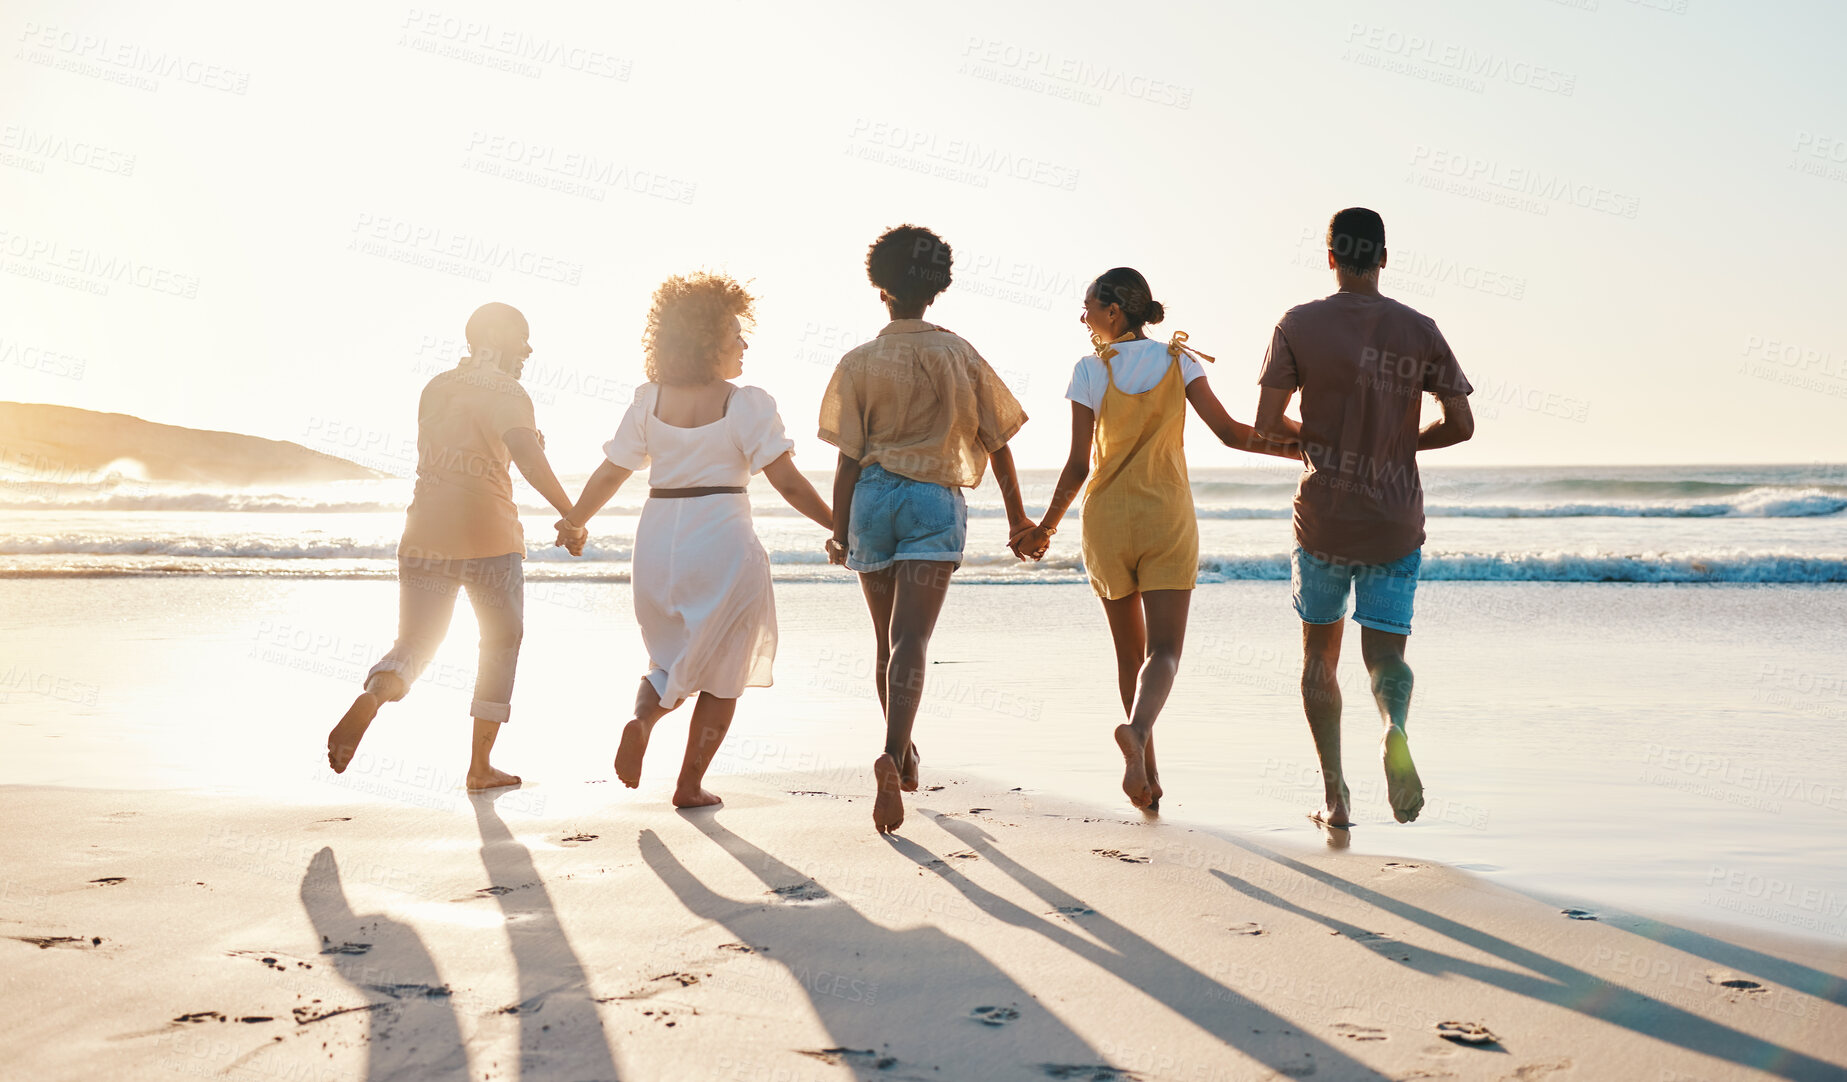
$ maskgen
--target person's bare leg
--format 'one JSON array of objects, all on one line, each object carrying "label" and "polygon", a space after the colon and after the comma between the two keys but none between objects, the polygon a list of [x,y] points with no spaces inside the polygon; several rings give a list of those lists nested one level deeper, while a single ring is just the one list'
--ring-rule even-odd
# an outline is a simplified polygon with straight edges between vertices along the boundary
[{"label": "person's bare leg", "polygon": [[894,564],[894,595],[890,622],[887,685],[887,734],[884,752],[873,764],[878,787],[873,813],[876,828],[883,834],[895,830],[903,821],[900,764],[910,753],[914,723],[921,701],[927,663],[927,649],[955,567],[948,561],[906,560]]},{"label": "person's bare leg", "polygon": [[[860,574],[861,585],[873,623],[876,643],[875,684],[883,718],[889,715],[888,676],[890,661],[890,627],[892,610],[896,595],[894,566],[881,571]],[[904,791],[915,791],[919,788],[920,759],[914,741],[899,762],[900,788]]]},{"label": "person's bare leg", "polygon": [[[1141,595],[1138,591],[1119,598],[1102,600],[1113,643],[1120,696],[1126,720],[1132,718],[1141,671],[1147,659],[1147,634]],[[1150,802],[1150,786],[1147,776],[1148,739],[1133,732],[1128,724],[1121,724],[1114,731],[1114,738],[1124,758],[1125,766],[1123,789],[1133,804],[1141,807]]]},{"label": "person's bare leg", "polygon": [[1114,736],[1125,761],[1123,790],[1134,806],[1154,810],[1159,797],[1151,753],[1153,725],[1171,692],[1183,647],[1191,592],[1179,590],[1146,591],[1139,595],[1146,635],[1146,656],[1137,675],[1135,696],[1128,723],[1118,726]]},{"label": "person's bare leg", "polygon": [[336,773],[343,773],[350,763],[371,723],[384,703],[398,701],[406,694],[407,688],[402,678],[395,673],[386,671],[373,674],[367,679],[364,690],[357,696],[345,714],[329,733],[327,742],[329,767]]},{"label": "person's bare leg", "polygon": [[1138,679],[1138,688],[1130,724],[1144,733],[1143,747],[1144,769],[1150,796],[1148,810],[1158,810],[1158,803],[1164,792],[1160,784],[1154,753],[1153,726],[1171,692],[1183,650],[1192,593],[1188,590],[1145,591],[1141,596],[1148,639],[1148,658]]},{"label": "person's bare leg", "polygon": [[1424,802],[1423,788],[1410,752],[1405,728],[1414,682],[1412,670],[1403,658],[1408,636],[1362,627],[1362,652],[1370,678],[1372,691],[1385,725],[1382,741],[1382,756],[1390,801],[1396,821],[1403,823],[1417,820]]},{"label": "person's bare leg", "polygon": [[1338,682],[1338,663],[1344,623],[1337,621],[1329,624],[1303,624],[1304,659],[1301,687],[1305,712],[1315,745],[1324,783],[1324,807],[1317,817],[1330,826],[1345,828],[1351,825],[1349,791],[1344,781],[1341,762],[1340,726],[1342,698]]},{"label": "person's bare leg", "polygon": [[654,725],[672,709],[663,705],[651,681],[645,677],[640,682],[634,708],[634,718],[625,725],[614,762],[614,769],[622,783],[629,788],[638,788],[642,765]]},{"label": "person's bare leg", "polygon": [[482,790],[521,784],[521,778],[492,766],[490,759],[492,750],[501,727],[501,722],[475,718],[473,728],[472,754],[466,780],[468,790]]},{"label": "person's bare leg", "polygon": [[380,663],[395,662],[398,669],[384,669],[368,675],[362,691],[328,735],[328,763],[335,773],[345,772],[382,704],[403,699],[443,640],[452,617],[458,586],[454,580],[417,561],[400,561],[398,589],[399,599],[399,619],[397,639]]},{"label": "person's bare leg", "polygon": [[735,713],[737,698],[721,698],[701,692],[692,713],[686,752],[672,801],[676,807],[685,808],[711,806],[723,803],[722,799],[703,788],[704,776],[727,733]]},{"label": "person's bare leg", "polygon": [[1132,715],[1139,675],[1146,657],[1147,638],[1140,593],[1134,593],[1118,599],[1102,601],[1114,648],[1119,694],[1126,719]]}]

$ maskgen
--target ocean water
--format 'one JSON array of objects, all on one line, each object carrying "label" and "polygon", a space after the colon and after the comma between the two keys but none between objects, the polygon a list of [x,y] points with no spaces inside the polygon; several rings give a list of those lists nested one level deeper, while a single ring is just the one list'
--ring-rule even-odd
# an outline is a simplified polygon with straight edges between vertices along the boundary
[{"label": "ocean water", "polygon": [[[1847,583],[1847,464],[1737,467],[1434,468],[1424,470],[1429,534],[1422,574],[1426,579],[1467,581]],[[400,479],[307,486],[284,490],[230,489],[156,483],[113,476],[72,485],[0,478],[0,575],[194,573],[358,577],[389,576],[411,482]],[[1287,578],[1294,466],[1195,470],[1192,488],[1201,531],[1201,578],[1205,582]],[[529,549],[528,577],[626,580],[645,478],[635,479],[592,524],[592,543],[579,560],[550,545],[553,514],[528,491],[523,506]],[[997,583],[1084,582],[1074,520],[1042,563],[1021,564],[1007,552],[999,496],[991,480],[970,497],[971,541],[962,581]],[[750,493],[758,526],[780,582],[824,579],[823,532],[793,513],[760,477]],[[1023,472],[1029,508],[1041,510],[1056,476],[1052,470]]]}]

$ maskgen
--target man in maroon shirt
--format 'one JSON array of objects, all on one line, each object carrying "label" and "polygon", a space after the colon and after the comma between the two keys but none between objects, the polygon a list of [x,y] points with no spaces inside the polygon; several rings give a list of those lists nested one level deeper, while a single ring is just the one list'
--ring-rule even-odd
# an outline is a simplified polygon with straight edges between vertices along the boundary
[{"label": "man in maroon shirt", "polygon": [[[1399,823],[1417,819],[1424,797],[1404,732],[1414,677],[1404,659],[1424,535],[1423,497],[1415,453],[1469,440],[1475,428],[1467,397],[1473,390],[1433,320],[1378,292],[1379,275],[1387,260],[1382,219],[1375,211],[1351,207],[1334,215],[1328,230],[1328,265],[1339,283],[1336,294],[1290,309],[1275,328],[1259,381],[1262,388],[1255,427],[1266,436],[1301,440],[1305,465],[1294,501],[1293,595],[1304,630],[1303,702],[1324,777],[1325,811],[1317,817],[1330,827],[1350,826],[1349,792],[1343,778],[1340,751],[1341,697],[1336,674],[1349,591],[1355,596],[1354,619],[1361,627],[1361,650],[1385,725],[1382,753],[1390,803]],[[1423,394],[1436,397],[1441,418],[1419,429]],[[1301,390],[1300,423],[1284,415],[1295,391]]]}]

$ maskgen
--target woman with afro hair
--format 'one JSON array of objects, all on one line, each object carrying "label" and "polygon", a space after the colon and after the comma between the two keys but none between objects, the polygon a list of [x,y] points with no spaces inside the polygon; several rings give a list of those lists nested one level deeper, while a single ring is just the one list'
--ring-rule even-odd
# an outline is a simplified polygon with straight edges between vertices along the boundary
[{"label": "woman with afro hair", "polygon": [[754,531],[746,485],[760,471],[792,507],[827,530],[835,524],[829,507],[797,469],[774,399],[760,387],[738,385],[748,344],[742,330],[752,316],[752,297],[731,278],[703,273],[669,278],[654,294],[644,339],[647,382],[640,387],[579,500],[559,524],[559,543],[580,555],[585,524],[635,471],[648,469],[650,489],[636,532],[631,579],[636,617],[651,659],[615,759],[615,771],[625,786],[636,788],[653,726],[686,699],[696,695],[685,755],[672,801],[678,807],[714,806],[722,800],[702,787],[705,773],[727,732],[744,688],[770,685],[778,631],[768,558]]}]

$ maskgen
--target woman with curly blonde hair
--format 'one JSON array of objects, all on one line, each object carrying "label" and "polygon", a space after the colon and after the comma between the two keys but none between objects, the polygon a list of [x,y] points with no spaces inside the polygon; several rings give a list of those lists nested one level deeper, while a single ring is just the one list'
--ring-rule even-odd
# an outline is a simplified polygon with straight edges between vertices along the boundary
[{"label": "woman with curly blonde hair", "polygon": [[790,505],[825,529],[834,527],[830,508],[792,463],[792,448],[771,395],[759,388],[731,382],[743,374],[744,326],[752,317],[753,299],[740,285],[725,276],[702,273],[671,277],[655,292],[644,338],[646,383],[641,386],[578,501],[559,524],[559,543],[580,555],[587,522],[634,472],[647,468],[651,488],[637,529],[631,577],[636,617],[651,659],[614,763],[622,783],[634,789],[654,724],[688,698],[697,694],[685,756],[672,801],[679,808],[720,804],[721,799],[703,788],[704,774],[728,729],[744,687],[770,685],[778,633],[768,557],[754,531],[746,487],[751,475],[761,471]]}]

